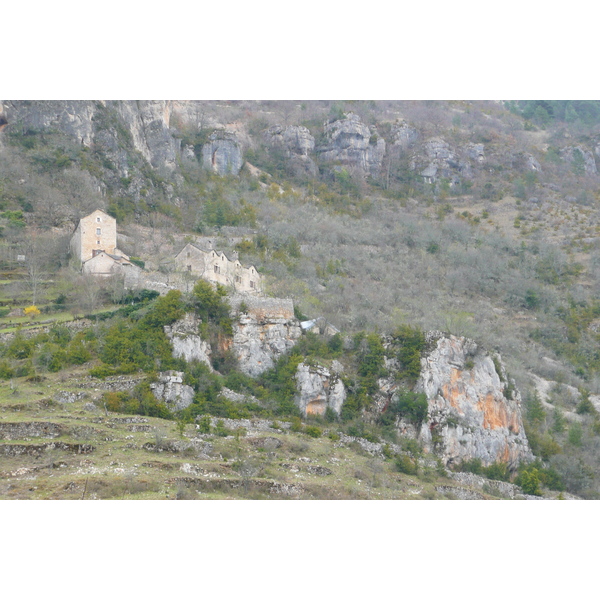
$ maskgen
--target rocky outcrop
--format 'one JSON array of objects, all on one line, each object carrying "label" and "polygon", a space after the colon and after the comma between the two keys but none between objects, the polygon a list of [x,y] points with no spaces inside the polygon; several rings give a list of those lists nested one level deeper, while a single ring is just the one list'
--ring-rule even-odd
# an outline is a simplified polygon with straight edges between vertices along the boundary
[{"label": "rocky outcrop", "polygon": [[391,134],[393,142],[393,147],[401,150],[405,150],[413,145],[419,137],[418,131],[414,128],[408,125],[404,120],[393,125],[391,130]]},{"label": "rocky outcrop", "polygon": [[426,183],[434,183],[441,178],[449,179],[452,184],[458,183],[460,177],[472,177],[472,161],[481,164],[484,160],[484,144],[468,144],[465,148],[454,149],[443,139],[436,137],[426,140],[423,146],[423,153],[414,159],[415,168],[419,165],[426,165],[424,169],[420,170],[420,174]]},{"label": "rocky outcrop", "polygon": [[176,166],[176,161],[180,151],[180,141],[173,135],[170,126],[170,120],[172,109],[172,101],[121,101],[108,103],[119,115],[131,134],[134,147],[155,167],[165,167],[173,171]]},{"label": "rocky outcrop", "polygon": [[346,392],[345,387],[338,374],[322,366],[314,366],[303,363],[299,363],[295,377],[298,393],[295,398],[295,402],[304,416],[311,415],[324,415],[328,407],[339,415],[343,404],[346,398]]},{"label": "rocky outcrop", "polygon": [[575,147],[568,147],[561,150],[561,158],[570,163],[575,167],[579,161],[580,167],[586,175],[590,176],[598,173],[594,156],[592,152],[580,146]]},{"label": "rocky outcrop", "polygon": [[247,296],[242,299],[238,298],[232,301],[233,308],[242,306],[244,311],[235,320],[233,326],[233,340],[232,349],[238,360],[240,369],[245,373],[251,376],[256,376],[274,366],[276,360],[291,349],[301,335],[301,330],[299,322],[294,315],[293,301],[287,299],[265,298]]},{"label": "rocky outcrop", "polygon": [[300,126],[291,126],[283,127],[280,125],[276,125],[267,129],[263,136],[268,145],[283,148],[288,156],[293,154],[307,156],[314,150],[315,144],[314,138],[306,127]]},{"label": "rocky outcrop", "polygon": [[202,148],[202,161],[204,167],[213,171],[222,176],[230,174],[238,175],[243,165],[243,155],[241,145],[235,134],[224,131],[216,131],[210,135],[209,140]]},{"label": "rocky outcrop", "polygon": [[283,127],[279,124],[271,127],[263,134],[263,138],[268,146],[282,150],[288,160],[293,171],[299,174],[308,174],[314,176],[317,174],[318,170],[310,155],[314,150],[315,146],[315,142],[314,138],[306,127],[300,126],[291,126]]},{"label": "rocky outcrop", "polygon": [[522,461],[527,461],[533,458],[522,424],[520,394],[508,379],[499,357],[493,357],[481,349],[472,341],[462,337],[442,336],[430,342],[435,346],[421,361],[422,367],[416,390],[426,393],[428,404],[427,420],[419,429],[418,436],[426,449],[437,454],[447,467],[474,458],[479,458],[484,466],[496,462],[504,462],[513,470]]},{"label": "rocky outcrop", "polygon": [[150,384],[150,388],[155,397],[158,401],[166,404],[169,409],[177,411],[187,408],[193,402],[194,394],[193,387],[183,384],[183,372],[177,371],[167,371],[159,374],[158,381]]},{"label": "rocky outcrop", "polygon": [[90,148],[94,143],[110,155],[110,159],[118,169],[121,177],[128,176],[127,155],[122,146],[124,141],[130,142],[135,150],[139,152],[155,167],[174,169],[179,151],[180,141],[173,135],[170,128],[171,102],[167,101],[14,101],[3,103],[5,116],[8,125],[37,130],[51,129],[60,130]]},{"label": "rocky outcrop", "polygon": [[199,332],[199,328],[201,321],[194,313],[187,313],[183,318],[164,328],[165,334],[170,341],[173,347],[173,354],[174,358],[182,358],[188,363],[196,361],[206,364],[212,372],[211,358],[211,348],[209,343],[201,338]]},{"label": "rocky outcrop", "polygon": [[10,126],[21,127],[25,129],[40,130],[52,128],[58,129],[75,138],[81,143],[89,147],[92,143],[94,130],[93,119],[96,109],[96,104],[91,101],[4,101],[3,105],[6,124]]},{"label": "rocky outcrop", "polygon": [[325,123],[324,130],[327,141],[326,145],[317,149],[322,159],[327,162],[336,162],[356,168],[366,174],[377,175],[380,171],[386,148],[385,140],[369,129],[355,113],[347,113],[343,119]]}]

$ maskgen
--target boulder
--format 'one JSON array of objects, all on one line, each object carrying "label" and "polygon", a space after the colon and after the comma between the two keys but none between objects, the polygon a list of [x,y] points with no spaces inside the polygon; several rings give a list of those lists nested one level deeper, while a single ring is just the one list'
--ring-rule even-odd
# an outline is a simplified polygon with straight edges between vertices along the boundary
[{"label": "boulder", "polygon": [[159,373],[159,377],[157,382],[150,384],[150,388],[155,397],[158,401],[163,402],[167,405],[169,409],[177,411],[187,408],[193,402],[194,394],[193,387],[183,384],[183,372],[177,371],[167,371]]}]

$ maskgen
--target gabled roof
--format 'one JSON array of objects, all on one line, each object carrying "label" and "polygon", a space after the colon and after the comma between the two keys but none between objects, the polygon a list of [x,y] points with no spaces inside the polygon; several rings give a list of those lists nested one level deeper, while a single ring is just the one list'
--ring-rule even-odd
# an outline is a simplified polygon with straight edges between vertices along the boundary
[{"label": "gabled roof", "polygon": [[103,250],[101,250],[94,256],[87,260],[82,264],[85,264],[94,260],[100,256],[105,255],[111,259],[115,262],[129,265],[133,265],[125,256],[111,254]]}]

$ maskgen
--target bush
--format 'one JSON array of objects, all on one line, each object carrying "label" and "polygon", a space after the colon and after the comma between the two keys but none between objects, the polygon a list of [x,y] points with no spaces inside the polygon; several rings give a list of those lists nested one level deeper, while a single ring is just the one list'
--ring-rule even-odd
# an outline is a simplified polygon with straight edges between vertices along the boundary
[{"label": "bush", "polygon": [[418,472],[418,466],[415,460],[406,455],[401,455],[396,458],[395,463],[395,467],[398,472],[409,475],[416,475]]},{"label": "bush", "polygon": [[421,367],[420,358],[425,346],[425,337],[423,331],[416,327],[412,327],[407,325],[402,325],[393,334],[396,343],[400,345],[397,355],[398,361],[400,362],[402,370],[400,377],[405,378],[415,383],[420,374]]},{"label": "bush", "polygon": [[530,495],[541,495],[539,474],[537,468],[531,468],[520,473],[515,481],[516,484],[519,485],[524,493]]},{"label": "bush", "polygon": [[389,412],[393,415],[397,415],[408,420],[418,426],[424,421],[427,416],[428,410],[428,402],[425,394],[412,392],[408,390],[402,390],[398,395],[397,401],[390,405],[387,412]]},{"label": "bush", "polygon": [[34,342],[30,339],[25,339],[19,331],[6,347],[6,355],[12,358],[19,359],[23,359],[31,357],[35,346]]},{"label": "bush", "polygon": [[35,318],[41,314],[41,311],[34,305],[32,305],[25,308],[24,309],[24,315],[29,317],[31,318]]},{"label": "bush", "polygon": [[322,431],[319,427],[312,425],[307,425],[302,432],[309,436],[315,438],[321,437],[322,433]]},{"label": "bush", "polygon": [[211,430],[211,420],[209,416],[203,416],[198,422],[198,431],[202,434],[210,434]]},{"label": "bush", "polygon": [[10,364],[6,361],[0,361],[0,379],[8,380],[14,377],[15,373]]}]

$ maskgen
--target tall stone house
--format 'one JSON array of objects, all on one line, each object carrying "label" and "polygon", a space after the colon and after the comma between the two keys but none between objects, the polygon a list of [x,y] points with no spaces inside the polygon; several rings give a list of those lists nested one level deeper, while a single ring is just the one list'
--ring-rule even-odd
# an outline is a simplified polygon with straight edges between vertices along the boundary
[{"label": "tall stone house", "polygon": [[72,236],[70,243],[71,254],[81,263],[83,273],[101,276],[109,276],[115,274],[133,275],[134,271],[139,273],[140,268],[130,262],[129,257],[117,247],[117,239],[116,220],[101,209],[97,209],[90,214],[80,219],[79,223]]},{"label": "tall stone house", "polygon": [[244,267],[236,257],[231,260],[222,252],[212,249],[204,250],[189,242],[175,257],[174,261],[178,270],[196,278],[202,278],[213,283],[217,283],[230,288],[237,292],[252,293],[261,293],[261,277],[254,266]]}]

